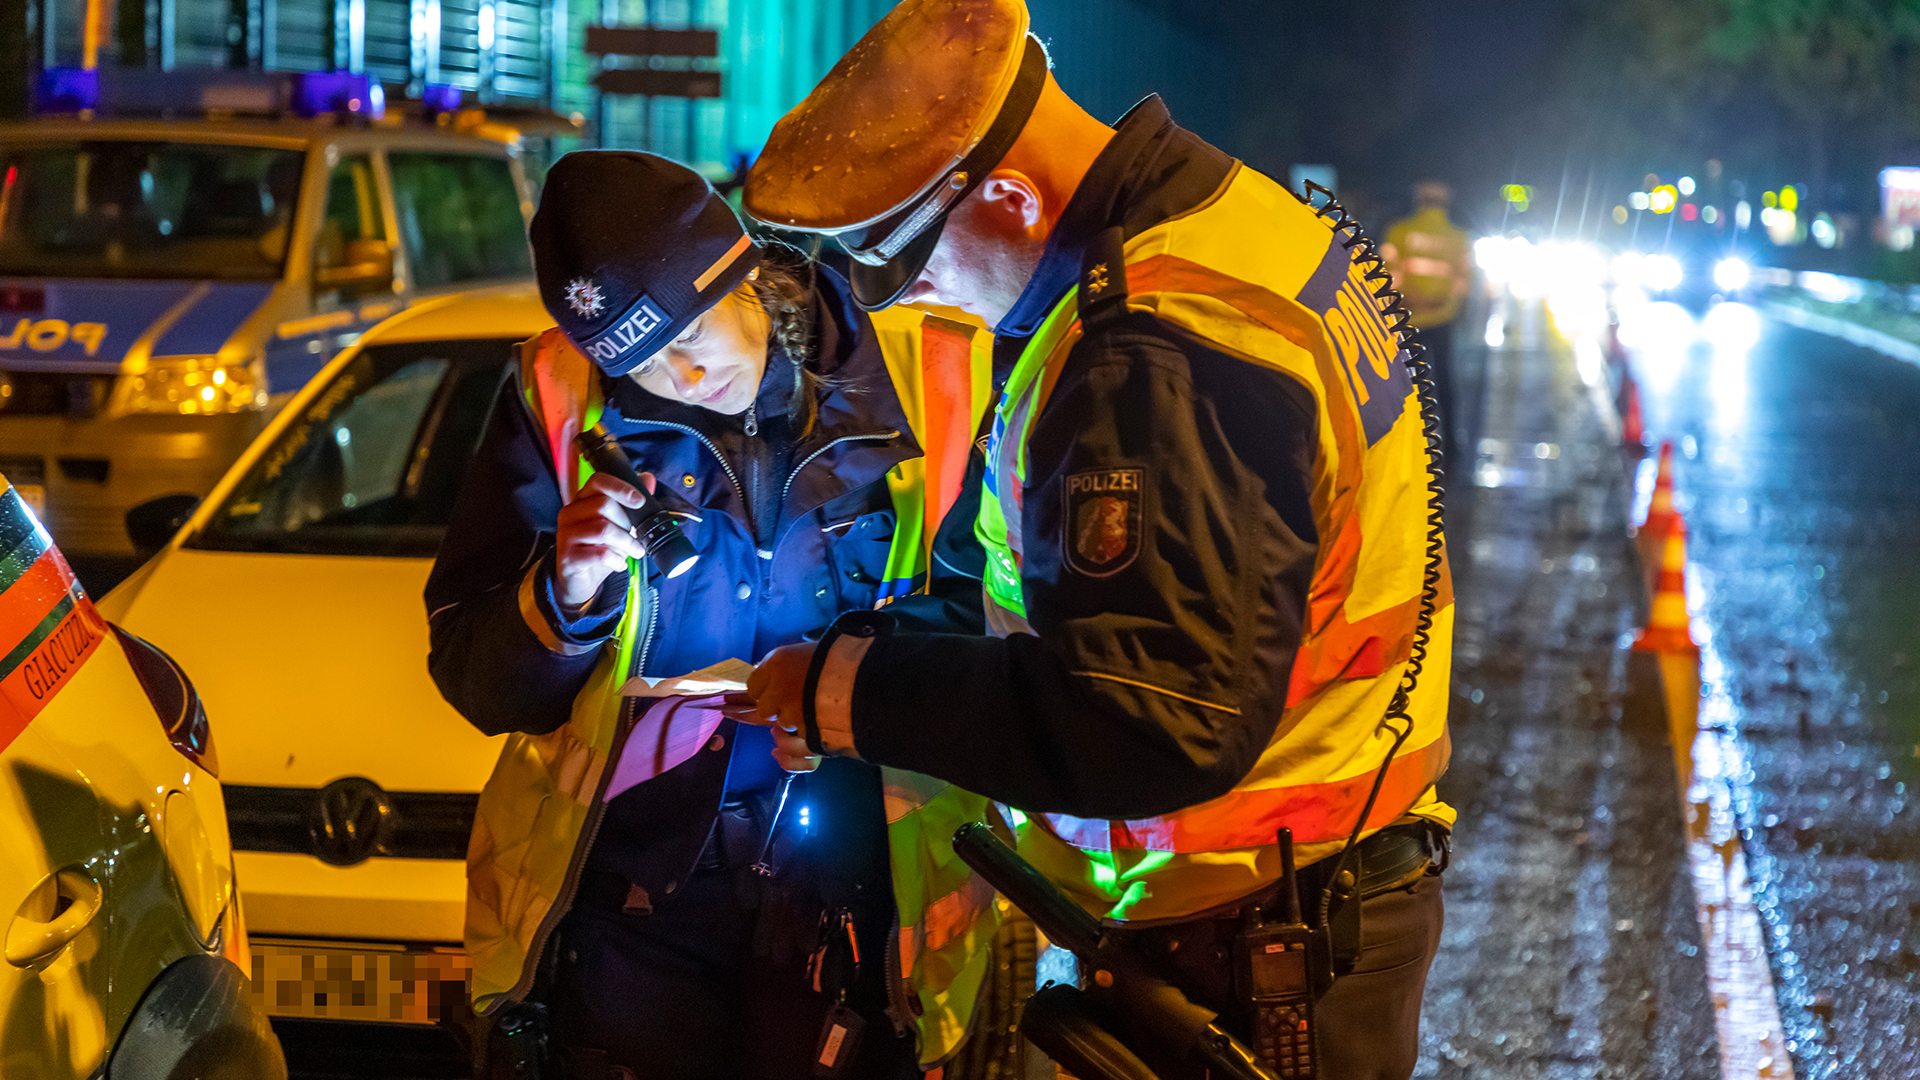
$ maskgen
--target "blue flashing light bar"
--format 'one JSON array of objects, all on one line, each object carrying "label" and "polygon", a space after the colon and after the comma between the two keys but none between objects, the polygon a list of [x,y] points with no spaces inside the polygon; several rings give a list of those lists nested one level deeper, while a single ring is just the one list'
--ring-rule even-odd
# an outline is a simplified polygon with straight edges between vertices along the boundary
[{"label": "blue flashing light bar", "polygon": [[430,115],[455,112],[459,109],[462,99],[462,91],[460,87],[447,84],[426,84],[422,89],[421,99],[426,111]]},{"label": "blue flashing light bar", "polygon": [[40,72],[35,99],[35,111],[49,113],[67,113],[87,111],[98,108],[100,100],[99,71],[73,67],[50,67]]},{"label": "blue flashing light bar", "polygon": [[385,97],[383,87],[366,75],[343,72],[315,72],[296,75],[292,98],[292,111],[297,115],[309,118],[329,113],[380,119],[385,113]]}]

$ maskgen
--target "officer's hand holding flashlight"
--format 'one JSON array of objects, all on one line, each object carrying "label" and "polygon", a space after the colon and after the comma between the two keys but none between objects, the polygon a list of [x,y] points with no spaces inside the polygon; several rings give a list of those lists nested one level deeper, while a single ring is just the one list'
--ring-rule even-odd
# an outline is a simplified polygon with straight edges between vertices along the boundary
[{"label": "officer's hand holding flashlight", "polygon": [[[562,605],[575,609],[591,601],[610,574],[627,569],[628,558],[645,558],[645,548],[632,532],[626,510],[642,506],[644,498],[631,486],[604,473],[596,473],[558,515],[556,533],[556,597]],[[653,489],[653,476],[640,474],[650,493]]]}]

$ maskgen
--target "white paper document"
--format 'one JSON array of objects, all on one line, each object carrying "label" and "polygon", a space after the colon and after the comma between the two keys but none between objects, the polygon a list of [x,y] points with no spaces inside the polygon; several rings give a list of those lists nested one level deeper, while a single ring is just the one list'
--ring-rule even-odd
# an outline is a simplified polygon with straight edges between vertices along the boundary
[{"label": "white paper document", "polygon": [[631,679],[622,687],[622,695],[630,697],[661,697],[680,696],[697,697],[743,691],[754,666],[736,658],[723,661],[691,673],[675,677],[650,678],[641,675]]}]

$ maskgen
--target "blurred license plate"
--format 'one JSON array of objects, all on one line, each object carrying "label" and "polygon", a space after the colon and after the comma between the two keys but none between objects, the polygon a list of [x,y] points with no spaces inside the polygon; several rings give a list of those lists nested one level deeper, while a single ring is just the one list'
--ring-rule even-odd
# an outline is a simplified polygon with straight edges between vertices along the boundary
[{"label": "blurred license plate", "polygon": [[428,1023],[462,1019],[470,1013],[468,999],[471,965],[458,947],[409,948],[398,945],[349,943],[323,945],[303,941],[253,938],[251,943],[252,967],[250,989],[258,1006],[269,1016]]},{"label": "blurred license plate", "polygon": [[15,485],[20,498],[34,513],[38,517],[44,518],[46,507],[46,497],[44,485],[25,484]]}]

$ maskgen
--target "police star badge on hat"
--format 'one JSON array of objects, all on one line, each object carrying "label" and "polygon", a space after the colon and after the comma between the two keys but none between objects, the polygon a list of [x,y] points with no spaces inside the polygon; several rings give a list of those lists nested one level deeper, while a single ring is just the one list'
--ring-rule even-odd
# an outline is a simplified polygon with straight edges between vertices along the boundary
[{"label": "police star badge on hat", "polygon": [[528,234],[543,303],[568,338],[610,376],[627,374],[670,341],[758,267],[762,255],[728,205],[697,172],[661,156],[639,152],[600,150],[566,153],[550,169]]},{"label": "police star badge on hat", "polygon": [[894,303],[916,279],[937,244],[948,214],[997,166],[1023,130],[1045,84],[1048,65],[1044,47],[1028,33],[1028,13],[1022,0],[905,0],[861,39],[806,98],[776,125],[746,181],[742,206],[752,216],[774,227],[834,236],[854,260],[851,279],[856,300],[869,311]]}]

